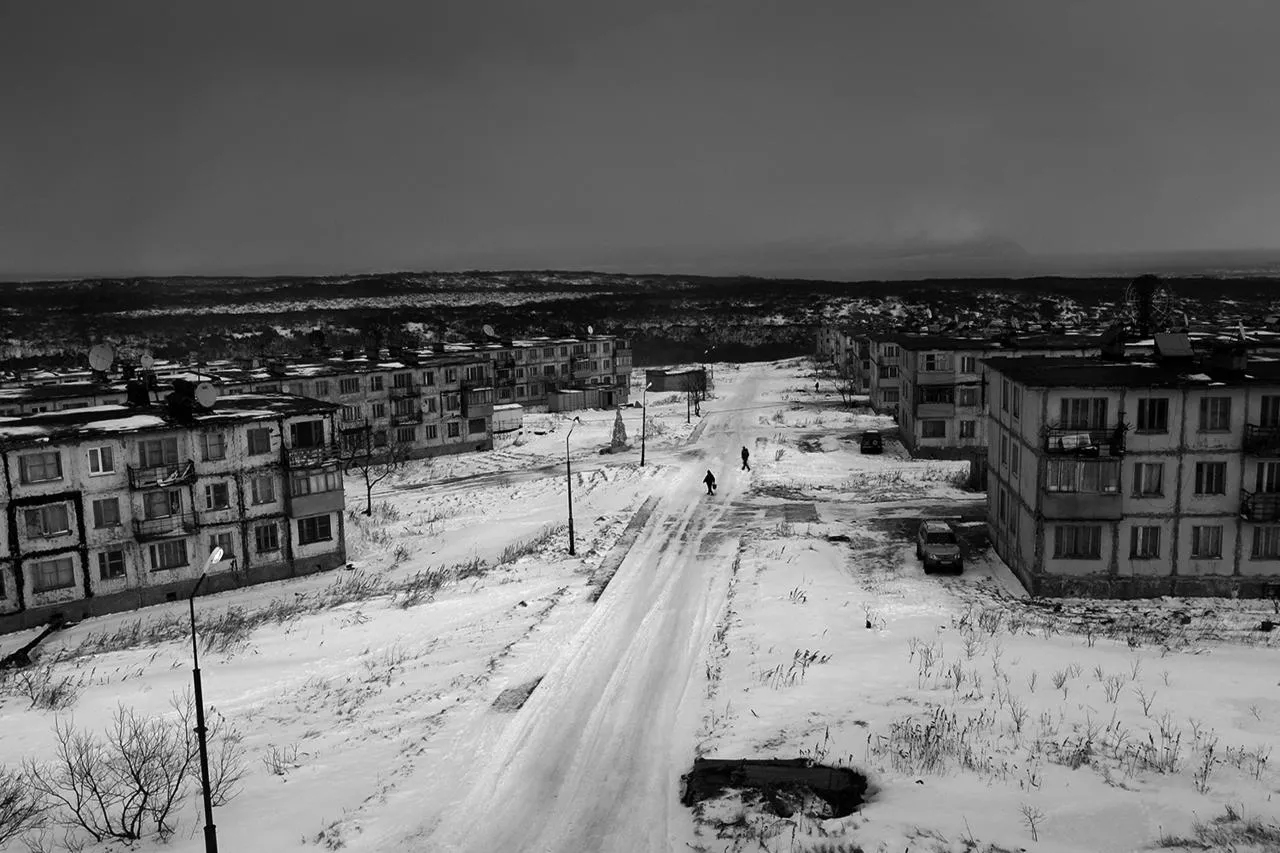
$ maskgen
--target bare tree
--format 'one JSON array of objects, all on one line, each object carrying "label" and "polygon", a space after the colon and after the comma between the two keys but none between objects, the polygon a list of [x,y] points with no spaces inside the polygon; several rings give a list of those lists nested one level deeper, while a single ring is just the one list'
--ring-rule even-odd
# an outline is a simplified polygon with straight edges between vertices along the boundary
[{"label": "bare tree", "polygon": [[24,774],[18,770],[0,766],[0,848],[23,833],[40,828],[44,821],[45,813],[45,804],[38,792],[32,788]]},{"label": "bare tree", "polygon": [[402,466],[406,459],[407,445],[388,439],[381,443],[372,428],[367,423],[363,429],[342,443],[340,456],[343,472],[347,474],[355,473],[362,477],[366,490],[366,516],[372,516],[372,490]]},{"label": "bare tree", "polygon": [[843,404],[851,406],[858,391],[857,377],[852,366],[848,364],[837,365],[835,372],[835,385]]}]

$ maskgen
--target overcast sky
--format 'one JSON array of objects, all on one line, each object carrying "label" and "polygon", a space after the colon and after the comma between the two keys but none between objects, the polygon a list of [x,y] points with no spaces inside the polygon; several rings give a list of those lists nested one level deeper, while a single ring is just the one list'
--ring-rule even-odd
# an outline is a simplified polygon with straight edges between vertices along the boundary
[{"label": "overcast sky", "polygon": [[0,0],[0,275],[316,272],[499,266],[601,267],[648,252],[718,252],[791,239],[885,244],[994,238],[1014,241],[1033,253],[1280,247],[1280,3],[1273,0],[874,0],[723,0],[470,0],[239,2],[224,0]]}]

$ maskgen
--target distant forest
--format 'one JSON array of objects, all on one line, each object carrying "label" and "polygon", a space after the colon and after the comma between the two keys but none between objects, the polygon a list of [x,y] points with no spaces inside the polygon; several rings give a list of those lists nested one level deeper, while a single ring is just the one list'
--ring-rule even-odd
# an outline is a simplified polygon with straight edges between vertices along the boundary
[{"label": "distant forest", "polygon": [[[1087,309],[1120,301],[1129,278],[942,279],[848,283],[742,277],[645,276],[559,271],[400,273],[318,278],[141,278],[0,284],[1,365],[10,369],[38,364],[83,365],[88,347],[102,341],[168,358],[208,360],[226,357],[305,353],[312,330],[323,329],[329,346],[345,347],[417,345],[430,340],[479,340],[483,324],[493,325],[500,337],[585,334],[588,328],[631,338],[637,364],[776,358],[811,353],[817,326],[850,305],[872,306],[894,296],[906,304],[928,305],[944,316],[990,303],[1023,307],[1042,318],[1051,298],[1066,298]],[[1277,292],[1275,279],[1165,279],[1198,317],[1231,299],[1264,312]]]}]

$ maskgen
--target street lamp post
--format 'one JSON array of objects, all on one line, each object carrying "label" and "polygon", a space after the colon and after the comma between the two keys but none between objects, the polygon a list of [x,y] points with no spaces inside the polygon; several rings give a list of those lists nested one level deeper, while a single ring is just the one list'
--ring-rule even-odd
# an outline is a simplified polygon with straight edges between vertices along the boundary
[{"label": "street lamp post", "polygon": [[202,573],[189,597],[190,618],[193,650],[193,673],[196,720],[195,732],[198,738],[203,804],[205,819],[204,833],[206,853],[217,853],[218,849],[216,829],[213,818],[207,743],[207,729],[205,719],[201,676],[198,661],[198,649],[194,605],[194,600],[205,580],[210,566],[219,561],[223,555],[223,548],[215,547],[211,552],[205,563]]},{"label": "street lamp post", "polygon": [[642,393],[642,447],[640,461],[640,466],[643,467],[645,463],[645,444],[647,421],[647,393],[652,383],[650,382],[644,386]]},{"label": "street lamp post", "polygon": [[568,520],[569,552],[571,556],[576,555],[573,516],[571,464],[569,453],[569,440],[573,430],[577,424],[581,423],[580,418],[575,416],[566,436],[566,475],[568,490]]}]

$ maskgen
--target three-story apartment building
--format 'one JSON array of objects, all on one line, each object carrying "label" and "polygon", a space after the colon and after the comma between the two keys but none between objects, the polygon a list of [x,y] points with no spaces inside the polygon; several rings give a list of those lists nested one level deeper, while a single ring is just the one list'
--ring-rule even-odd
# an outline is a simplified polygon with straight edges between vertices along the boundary
[{"label": "three-story apartment building", "polygon": [[343,525],[344,491],[333,448],[333,405],[284,395],[223,396],[213,408],[176,411],[166,406],[101,406],[0,421],[0,462],[6,521],[0,541],[0,631],[17,630],[57,618],[73,620],[186,596],[214,548],[223,548],[222,560],[211,565],[206,590],[213,591],[329,569],[344,563]]},{"label": "three-story apartment building", "polygon": [[868,391],[870,407],[878,412],[897,415],[900,410],[900,370],[901,348],[892,335],[878,335],[868,339],[868,349],[870,362]]},{"label": "three-story apartment building", "polygon": [[1196,356],[1175,341],[1152,361],[1064,358],[992,358],[988,362],[994,395],[989,412],[988,524],[995,549],[1033,594],[1059,596],[1146,597],[1164,595],[1272,595],[1280,591],[1280,361],[1247,362],[1243,353]]}]

